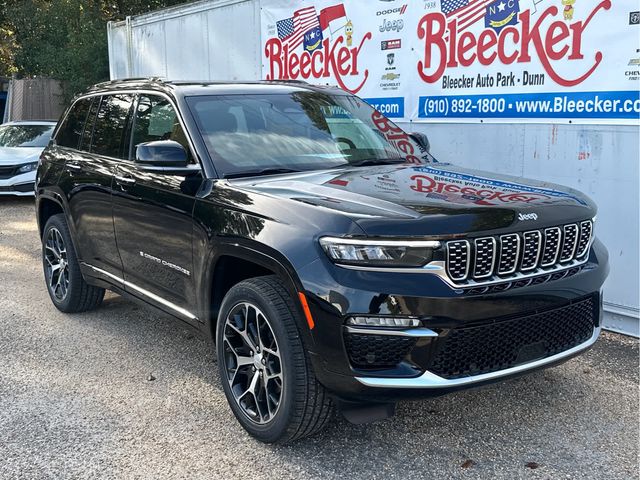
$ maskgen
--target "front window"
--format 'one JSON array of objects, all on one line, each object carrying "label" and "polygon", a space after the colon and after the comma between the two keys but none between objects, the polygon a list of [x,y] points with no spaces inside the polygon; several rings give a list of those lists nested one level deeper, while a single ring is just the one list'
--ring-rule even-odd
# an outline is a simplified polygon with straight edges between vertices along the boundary
[{"label": "front window", "polygon": [[0,125],[0,147],[46,147],[51,137],[55,125]]},{"label": "front window", "polygon": [[286,171],[304,171],[338,167],[410,162],[423,163],[420,147],[405,133],[365,102],[352,95],[335,95],[305,91],[286,94],[200,96],[187,97],[187,101],[209,152],[221,174],[227,177]]},{"label": "front window", "polygon": [[132,143],[133,147],[146,142],[165,140],[172,140],[181,144],[187,153],[189,163],[196,163],[191,155],[188,141],[179,121],[175,110],[172,105],[167,99],[160,96],[148,95],[140,95],[133,125]]}]

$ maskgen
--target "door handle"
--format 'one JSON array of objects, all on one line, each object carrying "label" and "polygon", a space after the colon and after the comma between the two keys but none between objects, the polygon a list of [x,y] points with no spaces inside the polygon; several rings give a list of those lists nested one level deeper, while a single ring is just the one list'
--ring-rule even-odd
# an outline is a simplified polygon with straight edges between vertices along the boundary
[{"label": "door handle", "polygon": [[127,185],[132,185],[136,183],[136,181],[134,178],[127,176],[114,175],[114,178],[117,183]]},{"label": "door handle", "polygon": [[82,169],[82,166],[78,164],[74,163],[67,163],[66,166],[70,169],[78,171]]}]

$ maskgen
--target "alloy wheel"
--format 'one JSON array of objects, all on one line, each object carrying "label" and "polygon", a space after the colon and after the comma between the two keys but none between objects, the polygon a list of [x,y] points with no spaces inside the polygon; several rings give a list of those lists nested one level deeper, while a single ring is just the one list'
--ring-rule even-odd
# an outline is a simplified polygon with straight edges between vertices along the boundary
[{"label": "alloy wheel", "polygon": [[59,301],[64,300],[67,294],[70,282],[69,273],[67,251],[65,243],[61,233],[57,228],[53,227],[48,230],[45,242],[45,253],[44,257],[48,287],[54,297]]},{"label": "alloy wheel", "polygon": [[279,347],[268,319],[257,306],[247,302],[236,304],[231,310],[225,320],[223,336],[224,370],[233,396],[238,406],[251,421],[257,424],[266,424],[274,418],[281,404],[283,389],[283,370]]}]

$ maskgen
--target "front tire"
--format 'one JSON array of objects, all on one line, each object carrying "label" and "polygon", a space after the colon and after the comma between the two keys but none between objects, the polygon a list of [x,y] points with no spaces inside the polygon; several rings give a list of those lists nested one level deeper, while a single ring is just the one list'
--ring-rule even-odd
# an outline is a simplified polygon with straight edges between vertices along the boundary
[{"label": "front tire", "polygon": [[105,290],[86,283],[82,275],[66,220],[63,214],[57,214],[50,217],[45,225],[42,240],[42,254],[45,280],[50,298],[55,306],[61,311],[68,313],[76,313],[91,310],[99,306],[104,298]]},{"label": "front tire", "polygon": [[297,313],[291,297],[280,280],[275,275],[245,280],[232,287],[223,300],[217,324],[216,345],[219,370],[225,394],[233,413],[246,431],[259,440],[268,443],[286,443],[316,433],[327,423],[333,410],[332,402],[324,388],[316,379],[299,334],[296,319]]}]

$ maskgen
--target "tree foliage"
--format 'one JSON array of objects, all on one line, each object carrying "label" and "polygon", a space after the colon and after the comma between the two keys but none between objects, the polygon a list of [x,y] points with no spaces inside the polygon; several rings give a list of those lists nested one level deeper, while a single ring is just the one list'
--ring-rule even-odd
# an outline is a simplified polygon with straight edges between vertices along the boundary
[{"label": "tree foliage", "polygon": [[121,20],[130,15],[135,15],[186,2],[182,0],[0,0],[0,77],[15,74],[26,77],[45,76],[60,80],[67,98],[95,83],[108,79],[107,21]]}]

